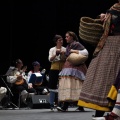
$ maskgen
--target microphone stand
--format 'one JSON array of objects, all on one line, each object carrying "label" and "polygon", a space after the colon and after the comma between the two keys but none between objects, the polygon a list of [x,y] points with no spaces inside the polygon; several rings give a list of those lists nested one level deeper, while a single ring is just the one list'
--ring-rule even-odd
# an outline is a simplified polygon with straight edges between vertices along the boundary
[{"label": "microphone stand", "polygon": [[[5,81],[4,82],[3,76],[8,76],[6,75],[0,75],[1,79],[5,85],[9,93],[8,96],[8,103],[6,104],[10,105],[14,106],[14,107],[19,108],[19,107],[15,105],[15,104],[10,101],[10,93],[12,97],[13,96],[14,96],[12,92]],[[14,109],[15,108],[13,108],[13,109]]]}]

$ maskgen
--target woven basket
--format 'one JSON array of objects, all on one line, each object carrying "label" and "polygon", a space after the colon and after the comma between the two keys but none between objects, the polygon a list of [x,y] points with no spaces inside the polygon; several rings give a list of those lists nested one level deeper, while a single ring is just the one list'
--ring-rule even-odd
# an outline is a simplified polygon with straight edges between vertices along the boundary
[{"label": "woven basket", "polygon": [[89,17],[81,17],[80,21],[79,32],[79,37],[84,41],[91,44],[92,45],[96,46],[99,41],[101,36],[102,36],[103,32],[104,32],[102,22],[101,23],[100,19],[93,19]]},{"label": "woven basket", "polygon": [[88,56],[85,56],[81,54],[72,53],[68,56],[67,61],[68,61],[74,65],[76,66],[77,65],[83,64],[88,58]]}]

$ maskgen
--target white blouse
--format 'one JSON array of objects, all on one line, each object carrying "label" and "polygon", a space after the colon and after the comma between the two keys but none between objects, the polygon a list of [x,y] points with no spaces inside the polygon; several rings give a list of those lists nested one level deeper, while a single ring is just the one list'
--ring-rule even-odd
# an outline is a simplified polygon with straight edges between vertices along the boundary
[{"label": "white blouse", "polygon": [[[51,49],[50,47],[48,59],[50,62],[57,61],[61,60],[60,59],[60,55],[56,56],[55,59],[52,61],[50,61],[50,58],[54,56],[55,55],[56,55],[56,49],[57,51],[56,47],[52,47]],[[62,46],[61,49],[61,51],[66,51],[66,48]]]}]

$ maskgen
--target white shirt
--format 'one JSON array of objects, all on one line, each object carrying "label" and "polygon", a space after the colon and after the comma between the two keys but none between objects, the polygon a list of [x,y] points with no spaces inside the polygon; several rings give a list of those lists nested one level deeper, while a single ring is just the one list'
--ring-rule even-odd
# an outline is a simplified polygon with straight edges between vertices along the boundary
[{"label": "white shirt", "polygon": [[[56,55],[56,47],[52,47],[51,49],[50,47],[48,60],[51,62],[55,61],[59,61],[60,59],[60,55],[56,56],[54,60],[52,61],[50,61],[50,58],[55,55]],[[62,46],[61,49],[61,51],[66,51],[66,48]]]}]

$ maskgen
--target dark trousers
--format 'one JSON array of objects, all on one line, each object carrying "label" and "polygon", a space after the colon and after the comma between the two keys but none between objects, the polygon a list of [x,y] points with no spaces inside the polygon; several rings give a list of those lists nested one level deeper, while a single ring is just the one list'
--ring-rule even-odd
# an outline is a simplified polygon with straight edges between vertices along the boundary
[{"label": "dark trousers", "polygon": [[20,85],[13,84],[12,88],[11,89],[11,90],[13,94],[12,98],[12,102],[16,105],[18,105],[19,93],[20,93],[24,90],[25,90],[29,93],[36,93],[36,90],[33,88],[28,89],[28,85],[25,81],[24,84]]}]

